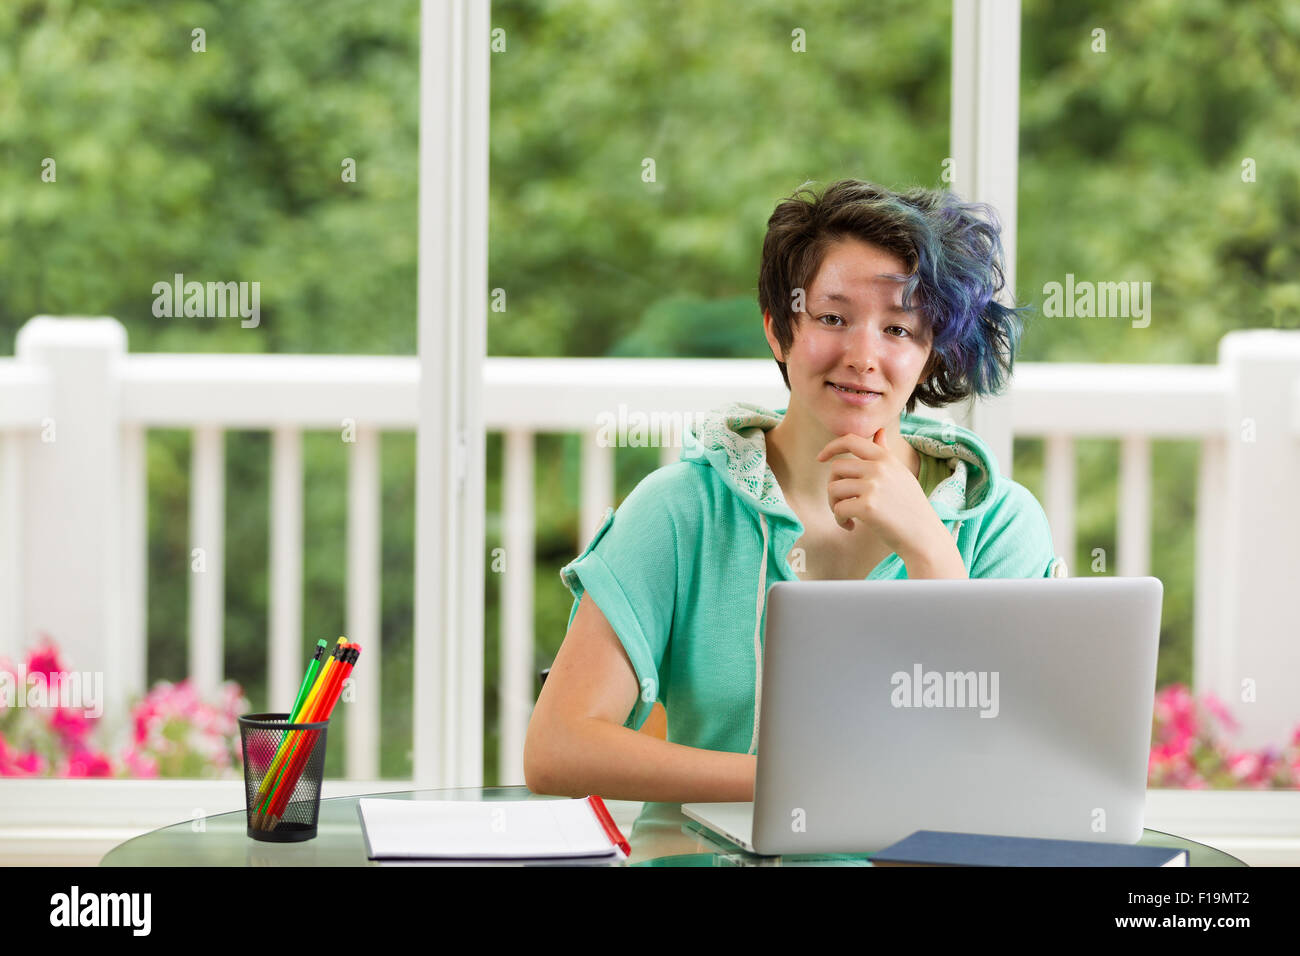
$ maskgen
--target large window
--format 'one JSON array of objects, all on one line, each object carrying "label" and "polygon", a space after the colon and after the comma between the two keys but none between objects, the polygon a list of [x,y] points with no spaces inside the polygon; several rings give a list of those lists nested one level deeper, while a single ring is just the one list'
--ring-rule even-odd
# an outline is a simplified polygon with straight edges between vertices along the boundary
[{"label": "large window", "polygon": [[[1300,67],[1295,24],[1283,22],[1281,4],[1168,4],[1107,2],[1078,6],[1023,0],[1018,271],[1020,292],[1040,307],[1022,357],[1031,361],[1154,363],[1216,363],[1220,337],[1236,328],[1300,326],[1300,230],[1300,165],[1294,97]],[[1165,441],[1153,446],[1152,572],[1166,584],[1158,683],[1191,682],[1197,443]],[[1080,440],[1077,548],[1069,563],[1075,574],[1114,573],[1117,441]],[[1061,309],[1053,307],[1051,282],[1065,290],[1127,282],[1144,300],[1120,310],[1103,294],[1089,311],[1079,295]]]},{"label": "large window", "polygon": [[[0,214],[0,355],[12,355],[18,329],[32,316],[112,316],[125,327],[129,352],[415,354],[420,0],[365,5],[333,0],[305,7],[293,0],[163,6],[144,4],[72,4],[27,0],[0,5],[7,66],[0,81],[0,136],[9,169]],[[225,433],[224,676],[239,683],[256,708],[267,704],[269,434],[234,430]],[[189,430],[151,429],[148,434],[149,533],[147,682],[179,680],[187,674],[187,607],[197,565],[189,523],[192,438]],[[383,436],[385,706],[394,717],[383,729],[382,775],[409,776],[415,436],[396,432]],[[303,661],[318,637],[337,638],[344,618],[347,445],[337,430],[303,435]],[[178,273],[184,282],[235,282],[257,291],[257,317],[198,315],[161,307],[154,284],[172,284]],[[335,733],[328,751],[327,776],[342,776],[344,737]],[[69,669],[87,666],[67,649],[78,637],[52,632]],[[12,653],[12,664],[25,668],[30,644]],[[113,747],[113,768],[134,772],[147,762],[124,765]],[[50,745],[54,764],[68,753]]]},{"label": "large window", "polygon": [[[496,0],[492,27],[504,31],[504,49],[491,56],[490,287],[505,290],[507,309],[489,313],[489,354],[547,356],[768,357],[757,300],[759,257],[768,218],[778,202],[808,180],[865,179],[891,186],[941,186],[949,135],[951,3],[947,0],[863,4],[854,0],[727,2],[674,3],[663,0],[632,4],[583,0],[560,4]],[[572,600],[557,573],[577,552],[578,437],[540,435],[538,441],[536,628],[538,666],[548,666],[564,635]],[[657,463],[658,449],[620,448],[616,457],[619,500]],[[498,500],[499,441],[489,441],[489,502]],[[496,634],[494,575],[488,575],[488,636]],[[496,642],[488,638],[488,671],[492,670]],[[496,760],[484,761],[490,780]],[[489,698],[489,727],[496,717]]]}]

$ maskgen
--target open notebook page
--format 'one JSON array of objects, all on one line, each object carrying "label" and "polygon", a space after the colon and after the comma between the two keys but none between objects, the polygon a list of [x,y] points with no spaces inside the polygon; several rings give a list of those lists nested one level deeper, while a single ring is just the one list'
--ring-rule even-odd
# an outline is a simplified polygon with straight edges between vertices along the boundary
[{"label": "open notebook page", "polygon": [[561,857],[619,856],[620,852],[611,842],[587,799],[560,799],[505,801],[419,800],[379,798],[361,798],[358,803],[370,859],[399,858],[519,859]]}]

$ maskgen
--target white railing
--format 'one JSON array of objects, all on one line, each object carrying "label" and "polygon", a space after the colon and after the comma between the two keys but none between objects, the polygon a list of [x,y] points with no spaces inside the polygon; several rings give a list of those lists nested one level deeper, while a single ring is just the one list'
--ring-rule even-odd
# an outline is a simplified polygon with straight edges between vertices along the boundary
[{"label": "white railing", "polygon": [[[43,630],[57,636],[77,668],[104,673],[106,715],[120,715],[130,694],[145,690],[146,499],[145,434],[150,427],[194,430],[190,530],[195,573],[190,574],[189,673],[202,689],[210,692],[223,678],[224,431],[262,428],[272,433],[267,700],[292,700],[302,665],[302,431],[330,430],[349,443],[346,633],[368,647],[347,726],[347,776],[378,778],[379,696],[379,432],[417,426],[418,364],[414,357],[129,354],[116,321],[37,318],[20,331],[17,358],[0,360],[0,652],[13,658]],[[1044,501],[1059,555],[1074,555],[1074,440],[1110,436],[1121,440],[1117,549],[1107,573],[1149,574],[1151,519],[1150,441],[1171,438],[1200,440],[1197,506],[1195,682],[1229,702],[1243,726],[1242,745],[1279,744],[1296,720],[1300,688],[1300,649],[1286,599],[1300,576],[1294,549],[1300,527],[1290,490],[1300,465],[1300,334],[1265,331],[1226,336],[1217,366],[1161,366],[1020,364],[1008,401],[1010,435],[982,434],[995,448],[1017,435],[1046,438]],[[770,360],[493,359],[486,363],[482,398],[485,427],[504,433],[501,719],[500,780],[521,784],[523,741],[533,697],[533,435],[540,432],[585,432],[578,552],[614,501],[614,447],[594,440],[604,415],[686,415],[740,399],[782,408],[788,396]],[[481,654],[480,636],[468,635],[459,648]],[[678,459],[676,443],[660,448],[662,464]]]}]

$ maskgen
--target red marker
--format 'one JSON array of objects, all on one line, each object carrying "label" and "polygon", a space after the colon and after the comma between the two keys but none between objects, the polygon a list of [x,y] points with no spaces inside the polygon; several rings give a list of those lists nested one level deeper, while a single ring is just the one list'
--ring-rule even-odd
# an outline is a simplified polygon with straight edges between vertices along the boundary
[{"label": "red marker", "polygon": [[612,843],[620,848],[624,854],[630,856],[630,846],[613,820],[601,797],[591,794],[587,799],[595,814]]}]

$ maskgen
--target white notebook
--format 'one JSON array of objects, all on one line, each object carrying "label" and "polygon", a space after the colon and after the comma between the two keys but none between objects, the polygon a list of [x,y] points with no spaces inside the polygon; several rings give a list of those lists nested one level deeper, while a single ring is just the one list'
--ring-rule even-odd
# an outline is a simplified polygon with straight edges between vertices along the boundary
[{"label": "white notebook", "polygon": [[505,801],[483,801],[362,798],[357,803],[369,860],[408,860],[431,859],[484,860],[606,859],[614,863],[626,858],[629,848],[599,798]]}]

